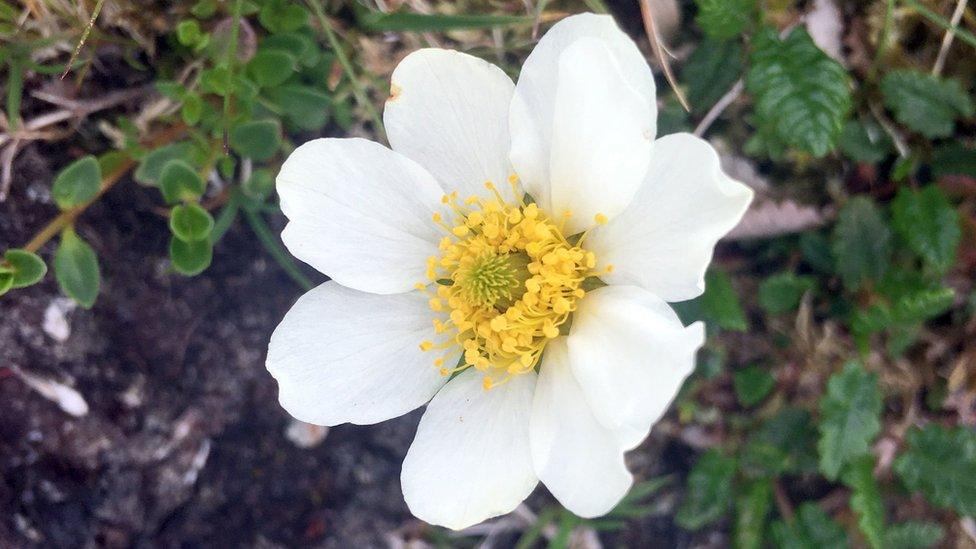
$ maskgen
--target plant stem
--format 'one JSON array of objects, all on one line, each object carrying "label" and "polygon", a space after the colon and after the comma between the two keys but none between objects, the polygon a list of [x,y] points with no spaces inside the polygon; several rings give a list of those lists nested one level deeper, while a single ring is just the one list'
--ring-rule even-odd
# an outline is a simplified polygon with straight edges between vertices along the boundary
[{"label": "plant stem", "polygon": [[329,20],[325,14],[318,0],[307,0],[308,5],[310,6],[319,22],[325,35],[339,62],[351,83],[356,100],[372,120],[378,135],[385,136],[385,131],[381,117],[375,106],[370,100],[364,88],[359,81],[352,65]]},{"label": "plant stem", "polygon": [[275,261],[297,284],[307,291],[312,289],[315,285],[310,279],[305,276],[289,254],[278,241],[260,214],[243,208],[243,212],[248,223],[260,242]]}]

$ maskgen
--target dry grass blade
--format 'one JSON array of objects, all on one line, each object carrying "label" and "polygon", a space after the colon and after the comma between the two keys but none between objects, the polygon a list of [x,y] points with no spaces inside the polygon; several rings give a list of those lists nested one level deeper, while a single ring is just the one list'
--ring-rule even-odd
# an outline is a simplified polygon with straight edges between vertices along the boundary
[{"label": "dry grass blade", "polygon": [[89,35],[101,10],[104,0],[98,0],[93,11],[92,15],[83,32],[78,44],[72,54],[61,76],[62,81],[67,76]]},{"label": "dry grass blade", "polygon": [[690,107],[683,93],[678,86],[670,65],[667,55],[655,23],[654,17],[649,0],[639,0],[643,23],[655,56],[661,65],[666,78],[674,91],[678,100],[686,111],[690,112]]}]

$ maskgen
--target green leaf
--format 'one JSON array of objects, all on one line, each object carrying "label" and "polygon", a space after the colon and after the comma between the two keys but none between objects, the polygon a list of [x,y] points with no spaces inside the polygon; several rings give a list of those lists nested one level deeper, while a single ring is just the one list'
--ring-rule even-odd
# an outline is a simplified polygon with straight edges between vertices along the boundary
[{"label": "green leaf", "polygon": [[844,474],[843,482],[853,490],[850,499],[850,507],[858,516],[858,524],[861,531],[874,549],[884,548],[885,522],[885,511],[879,486],[873,474],[875,463],[874,456],[867,454],[850,463]]},{"label": "green leaf", "polygon": [[936,185],[930,185],[919,191],[914,191],[906,187],[901,188],[891,205],[892,209],[893,227],[900,237],[907,243],[909,248],[939,272],[943,273],[949,269],[955,261],[957,249],[962,235],[959,215],[943,192]]},{"label": "green leaf", "polygon": [[194,147],[188,143],[175,143],[169,145],[157,148],[148,153],[142,160],[134,173],[134,179],[140,184],[152,186],[156,185],[160,177],[165,166],[172,160],[182,160],[189,163],[193,158]]},{"label": "green leaf", "polygon": [[533,17],[526,16],[467,14],[423,14],[403,11],[392,13],[385,13],[373,11],[361,11],[357,14],[360,25],[364,28],[375,31],[405,31],[412,32],[443,31],[461,29],[480,29],[511,26],[516,25],[531,25],[534,21]]},{"label": "green leaf", "polygon": [[818,444],[821,470],[828,479],[835,481],[844,465],[869,452],[871,442],[881,429],[880,416],[882,409],[882,397],[877,386],[877,375],[864,370],[858,362],[849,362],[842,371],[835,374],[829,379],[826,393],[821,397],[820,404],[821,419],[819,424],[820,436]]},{"label": "green leaf", "polygon": [[12,273],[0,273],[0,296],[1,296],[8,292],[12,287],[14,277]]},{"label": "green leaf", "polygon": [[764,545],[766,525],[769,512],[771,507],[773,494],[771,481],[767,478],[753,481],[738,498],[736,504],[735,544],[736,549],[761,549]]},{"label": "green leaf", "polygon": [[72,163],[59,172],[53,183],[52,196],[55,202],[63,211],[85,203],[92,199],[97,195],[101,185],[101,171],[97,160],[93,155],[88,155]]},{"label": "green leaf", "polygon": [[187,276],[194,276],[201,273],[210,266],[212,260],[213,246],[208,239],[186,242],[174,236],[170,239],[170,257],[175,270],[180,273]]},{"label": "green leaf", "polygon": [[263,39],[260,44],[260,51],[269,50],[283,50],[290,53],[305,66],[309,67],[313,67],[318,64],[322,56],[322,52],[311,38],[303,34],[294,32],[271,35]]},{"label": "green leaf", "polygon": [[761,131],[789,146],[797,148],[818,157],[824,156],[835,147],[851,104],[850,82],[847,72],[838,62],[828,56],[817,47],[802,25],[795,28],[786,39],[780,40],[772,29],[765,29],[755,36],[745,86],[755,98],[755,108]]},{"label": "green leaf", "polygon": [[847,202],[841,209],[833,234],[832,248],[836,263],[836,272],[840,275],[845,286],[850,290],[857,290],[865,281],[880,279],[889,267],[891,251],[891,232],[882,216],[881,211],[871,199],[866,197],[855,197]]},{"label": "green leaf", "polygon": [[268,0],[261,8],[258,19],[262,26],[273,33],[294,31],[300,29],[308,24],[309,14],[301,5],[287,0]]},{"label": "green leaf", "polygon": [[175,204],[184,200],[190,201],[197,200],[205,190],[205,183],[198,173],[188,164],[181,160],[170,160],[163,169],[159,179],[159,187],[165,201],[169,204]]},{"label": "green leaf", "polygon": [[940,542],[945,534],[944,529],[938,523],[909,521],[904,523],[889,526],[884,535],[884,548],[889,549],[924,549],[934,546]]},{"label": "green leaf", "polygon": [[800,276],[790,273],[780,273],[763,280],[759,288],[759,304],[771,315],[783,314],[797,308],[803,295],[815,287],[816,279],[809,276]]},{"label": "green leaf", "polygon": [[181,117],[188,126],[193,126],[199,123],[204,109],[204,103],[200,96],[194,93],[187,93],[183,99],[181,109]]},{"label": "green leaf", "polygon": [[946,137],[952,135],[956,118],[969,117],[974,114],[974,104],[959,82],[953,79],[943,79],[933,75],[912,70],[904,69],[890,72],[883,79],[880,86],[885,106],[891,110],[899,122],[929,138]]},{"label": "green leaf", "polygon": [[698,10],[696,21],[708,37],[714,39],[728,39],[740,34],[755,20],[756,10],[756,0],[695,0]]},{"label": "green leaf", "polygon": [[47,267],[43,260],[36,254],[22,249],[8,249],[4,255],[4,262],[0,262],[0,265],[6,264],[13,272],[5,273],[11,275],[10,288],[24,288],[35,284],[43,278],[47,271]]},{"label": "green leaf", "polygon": [[962,515],[976,516],[976,431],[966,427],[945,428],[935,424],[929,424],[923,428],[910,431],[907,436],[908,450],[894,463],[894,469],[909,489],[923,494],[927,500],[938,506],[952,509]]},{"label": "green leaf", "polygon": [[976,177],[976,148],[966,146],[959,142],[950,142],[936,148],[933,154],[931,163],[933,177],[938,179],[948,175],[962,175]]},{"label": "green leaf", "polygon": [[208,37],[203,33],[198,22],[191,19],[182,21],[176,26],[176,31],[178,42],[182,45],[196,49],[198,49],[208,41]]},{"label": "green leaf", "polygon": [[687,98],[694,113],[705,113],[731,88],[741,75],[743,68],[743,49],[740,41],[721,41],[705,38],[695,50],[684,65],[682,72],[682,79],[687,85]]},{"label": "green leaf", "polygon": [[813,269],[821,273],[828,273],[832,274],[834,270],[834,260],[829,239],[821,232],[805,232],[800,237],[799,245],[805,262]]},{"label": "green leaf", "polygon": [[253,170],[251,176],[242,184],[242,190],[247,197],[259,200],[263,200],[269,196],[274,189],[275,182],[274,176],[270,170],[264,169]]},{"label": "green leaf", "polygon": [[726,456],[716,450],[710,450],[701,456],[689,474],[685,498],[675,516],[676,522],[685,529],[696,530],[721,518],[727,511],[732,503],[733,491],[732,481],[736,470],[736,460]]},{"label": "green leaf", "polygon": [[96,253],[71,227],[62,231],[60,244],[54,255],[53,265],[56,279],[64,293],[76,301],[84,308],[91,308],[96,300],[99,290],[100,282],[100,273]]},{"label": "green leaf", "polygon": [[260,161],[270,159],[278,149],[281,139],[281,130],[279,124],[272,120],[253,120],[238,125],[231,131],[229,139],[231,148],[240,155]]},{"label": "green leaf", "polygon": [[739,401],[744,407],[751,407],[757,404],[763,400],[775,386],[775,380],[771,374],[766,370],[760,367],[753,365],[734,373],[733,382],[736,394]]},{"label": "green leaf", "polygon": [[288,51],[276,49],[263,49],[256,53],[247,66],[247,70],[255,82],[262,87],[271,87],[280,85],[288,79],[294,73],[297,63],[297,57]]},{"label": "green leaf", "polygon": [[706,273],[706,288],[704,293],[699,299],[702,312],[707,320],[722,328],[731,330],[744,331],[748,330],[748,322],[740,303],[739,298],[733,287],[729,276],[723,271],[713,268]]},{"label": "green leaf", "polygon": [[218,95],[223,96],[227,95],[233,88],[233,73],[225,66],[219,66],[201,71],[199,83],[201,91]]},{"label": "green leaf", "polygon": [[949,287],[919,289],[901,296],[892,308],[892,317],[894,321],[904,324],[916,324],[941,315],[951,307],[955,299],[955,290]]},{"label": "green leaf", "polygon": [[823,511],[817,504],[807,502],[798,507],[795,519],[790,523],[779,521],[773,525],[772,531],[776,546],[782,549],[843,549],[850,546],[846,535],[842,528]]},{"label": "green leaf", "polygon": [[300,129],[309,130],[321,129],[328,121],[329,107],[331,100],[329,96],[309,86],[297,85],[290,85],[268,90],[267,95],[270,100],[279,107],[290,123]]},{"label": "green leaf", "polygon": [[196,203],[192,202],[182,205],[175,206],[172,210],[169,223],[172,233],[178,238],[186,242],[192,242],[207,239],[214,227],[214,220],[209,212]]},{"label": "green leaf", "polygon": [[875,125],[863,123],[852,119],[845,124],[840,137],[838,145],[844,155],[859,163],[866,164],[875,164],[885,160],[892,150],[892,143],[887,134]]},{"label": "green leaf", "polygon": [[773,417],[764,421],[749,438],[742,456],[742,469],[754,477],[772,476],[782,474],[815,471],[817,466],[815,443],[817,433],[809,413],[805,410],[797,408],[784,408]]}]

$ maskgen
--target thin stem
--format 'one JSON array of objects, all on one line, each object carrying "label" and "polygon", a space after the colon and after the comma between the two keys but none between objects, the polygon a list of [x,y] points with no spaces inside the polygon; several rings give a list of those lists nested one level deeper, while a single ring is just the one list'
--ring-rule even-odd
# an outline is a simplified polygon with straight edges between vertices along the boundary
[{"label": "thin stem", "polygon": [[62,81],[66,77],[74,63],[89,35],[96,21],[105,0],[98,0],[93,11],[92,15],[83,32],[78,44],[72,54],[65,68],[64,72],[61,76]]},{"label": "thin stem", "polygon": [[942,43],[932,70],[932,75],[939,76],[944,68],[945,62],[963,14],[968,4],[968,0],[958,0],[950,22],[952,27],[946,30]]},{"label": "thin stem", "polygon": [[262,217],[258,213],[244,209],[243,212],[248,223],[260,242],[275,261],[297,284],[306,290],[311,290],[314,286],[313,282],[301,272],[298,266],[276,238]]},{"label": "thin stem", "polygon": [[932,22],[946,30],[954,30],[957,37],[972,46],[976,48],[976,35],[965,29],[957,27],[940,15],[931,10],[915,0],[904,0],[904,2],[916,10],[924,17],[928,19]]},{"label": "thin stem", "polygon": [[[232,16],[233,17],[231,31],[230,43],[228,47],[225,62],[232,79],[237,53],[242,5],[242,0],[235,0]],[[233,94],[233,85],[231,85],[224,96],[222,109],[224,129],[223,130],[223,149],[225,154],[229,154],[229,135],[231,98]]]},{"label": "thin stem", "polygon": [[690,107],[683,93],[679,87],[670,66],[670,62],[667,57],[666,49],[662,44],[656,25],[652,9],[649,0],[639,0],[643,23],[654,53],[660,63],[666,79],[671,86],[679,102],[686,111],[690,112]]},{"label": "thin stem", "polygon": [[362,108],[366,110],[368,115],[373,121],[377,134],[385,135],[385,131],[381,117],[375,106],[370,100],[365,89],[358,80],[356,73],[328,18],[325,14],[319,1],[314,0],[307,0],[307,4],[311,7],[329,43],[352,86],[355,98]]}]

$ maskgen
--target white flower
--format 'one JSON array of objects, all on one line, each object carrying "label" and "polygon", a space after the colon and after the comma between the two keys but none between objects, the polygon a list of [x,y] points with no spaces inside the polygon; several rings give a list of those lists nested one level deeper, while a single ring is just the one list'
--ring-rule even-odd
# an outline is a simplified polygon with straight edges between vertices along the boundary
[{"label": "white flower", "polygon": [[283,211],[290,220],[281,237],[294,255],[333,278],[300,298],[271,337],[267,366],[279,383],[281,405],[298,419],[320,425],[373,424],[428,404],[402,468],[402,489],[410,510],[424,521],[458,529],[513,510],[541,480],[565,507],[584,518],[605,514],[633,484],[623,454],[639,444],[666,409],[692,367],[705,333],[700,322],[685,328],[667,303],[697,297],[716,241],[736,224],[752,199],[751,190],[722,173],[714,149],[689,133],[656,138],[655,86],[651,71],[635,44],[606,16],[584,14],[562,20],[547,33],[526,61],[516,86],[500,68],[455,50],[425,49],[408,55],[394,71],[384,119],[392,149],[361,139],[318,139],[300,146],[286,161],[276,182]]}]

